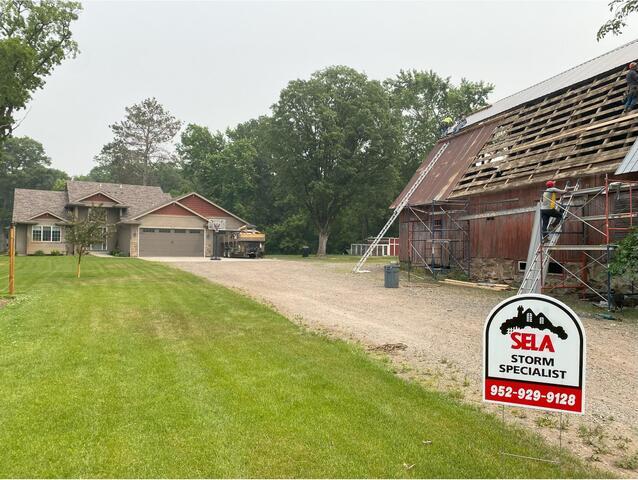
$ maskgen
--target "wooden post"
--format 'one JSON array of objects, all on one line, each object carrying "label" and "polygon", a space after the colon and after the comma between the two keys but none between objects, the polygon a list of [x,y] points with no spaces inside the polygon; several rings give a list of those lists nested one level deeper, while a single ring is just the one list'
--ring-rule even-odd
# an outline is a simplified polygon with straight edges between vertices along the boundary
[{"label": "wooden post", "polygon": [[10,227],[9,236],[9,284],[8,295],[14,295],[15,291],[14,279],[15,275],[15,225],[12,223]]}]

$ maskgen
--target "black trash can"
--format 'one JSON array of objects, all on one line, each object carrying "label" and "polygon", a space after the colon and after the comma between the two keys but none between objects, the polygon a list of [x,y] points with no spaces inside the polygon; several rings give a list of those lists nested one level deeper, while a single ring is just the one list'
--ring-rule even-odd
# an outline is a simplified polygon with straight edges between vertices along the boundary
[{"label": "black trash can", "polygon": [[306,246],[302,247],[302,257],[305,258],[309,257],[310,251],[310,247]]},{"label": "black trash can", "polygon": [[399,286],[400,266],[397,264],[384,265],[384,288],[398,288]]}]

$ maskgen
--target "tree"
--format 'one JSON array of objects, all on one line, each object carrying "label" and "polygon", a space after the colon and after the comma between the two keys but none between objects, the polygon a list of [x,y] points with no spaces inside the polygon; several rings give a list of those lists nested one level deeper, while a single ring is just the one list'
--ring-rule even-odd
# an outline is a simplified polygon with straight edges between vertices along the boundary
[{"label": "tree", "polygon": [[51,160],[46,154],[43,145],[30,137],[8,137],[0,145],[0,231],[10,222],[13,206],[13,195],[16,188],[52,189],[56,183],[68,179],[68,174],[59,170],[50,168]]},{"label": "tree", "polygon": [[315,73],[307,80],[294,80],[281,92],[279,100],[273,107],[272,133],[276,140],[272,142],[274,170],[279,181],[287,186],[288,194],[296,197],[305,207],[318,234],[317,255],[325,255],[331,229],[343,208],[358,196],[383,187],[394,175],[393,159],[399,149],[399,120],[393,115],[388,96],[380,83],[369,79],[365,75],[345,66],[335,66]]},{"label": "tree", "polygon": [[638,11],[638,0],[612,0],[608,5],[610,12],[613,12],[613,17],[603,24],[599,29],[597,33],[597,40],[599,41],[609,33],[619,36],[626,25],[625,19],[632,13]]},{"label": "tree", "polygon": [[178,150],[186,176],[196,185],[198,191],[241,217],[251,218],[256,200],[254,187],[255,171],[255,160],[257,153],[250,139],[244,138],[239,138],[233,141],[221,132],[211,133],[208,128],[190,124],[183,132]]},{"label": "tree", "polygon": [[173,116],[154,98],[148,98],[139,103],[126,108],[126,115],[125,119],[110,126],[114,135],[114,140],[103,148],[101,153],[96,159],[101,166],[107,166],[113,171],[118,170],[139,175],[143,185],[148,185],[155,164],[171,160],[165,144],[172,140],[181,128],[181,122]]},{"label": "tree", "polygon": [[638,281],[638,230],[634,229],[622,239],[619,243],[609,267],[612,274],[623,277],[632,282]]},{"label": "tree", "polygon": [[428,152],[440,137],[440,126],[443,119],[448,116],[454,119],[465,117],[473,111],[487,105],[487,97],[493,89],[493,85],[482,82],[473,82],[463,79],[458,86],[453,85],[449,78],[444,78],[432,71],[401,70],[395,78],[386,80],[384,84],[388,91],[394,108],[402,120],[402,153],[400,169],[401,178],[403,185],[410,179]]},{"label": "tree", "polygon": [[81,273],[81,262],[83,257],[89,249],[91,244],[100,243],[107,237],[113,234],[113,225],[107,223],[107,219],[106,210],[102,208],[90,208],[87,214],[83,219],[75,214],[66,227],[65,237],[67,242],[73,246],[74,253],[77,257],[76,277],[80,279]]},{"label": "tree", "polygon": [[79,2],[54,0],[0,0],[0,141],[10,135],[15,123],[14,115],[16,111],[24,108],[35,90],[43,87],[46,77],[50,75],[55,67],[68,57],[75,57],[78,51],[78,45],[72,38],[71,23],[77,19],[81,6]]}]

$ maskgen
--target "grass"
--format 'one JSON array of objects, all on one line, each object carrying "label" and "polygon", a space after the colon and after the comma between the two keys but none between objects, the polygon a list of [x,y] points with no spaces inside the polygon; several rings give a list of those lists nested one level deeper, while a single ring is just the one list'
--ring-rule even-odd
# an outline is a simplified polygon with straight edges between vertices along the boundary
[{"label": "grass", "polygon": [[[17,258],[17,297],[0,309],[0,477],[559,477],[598,476],[602,474],[566,455],[562,466],[499,456],[499,449],[527,456],[553,457],[557,452],[529,433],[503,427],[497,417],[392,375],[385,363],[371,359],[361,348],[305,331],[268,308],[238,294],[167,266],[131,259],[86,258],[81,281],[73,278],[73,259],[64,257]],[[6,279],[7,258],[0,258],[0,279]]]}]

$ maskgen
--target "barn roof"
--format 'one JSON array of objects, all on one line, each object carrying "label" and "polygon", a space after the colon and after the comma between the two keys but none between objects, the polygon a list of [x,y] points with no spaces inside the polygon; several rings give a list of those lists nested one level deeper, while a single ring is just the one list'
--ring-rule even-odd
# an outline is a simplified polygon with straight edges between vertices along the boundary
[{"label": "barn roof", "polygon": [[[474,117],[471,125],[442,141],[449,141],[450,145],[433,170],[414,193],[410,201],[413,205],[501,190],[509,190],[532,183],[541,183],[549,179],[562,180],[614,172],[638,137],[638,110],[623,115],[623,100],[626,89],[626,61],[638,57],[638,41],[634,41],[609,53],[541,83],[545,87],[518,96],[516,101],[511,100],[511,105],[525,101],[507,110],[497,104],[483,111],[492,113],[481,121]],[[408,189],[438,149],[436,145],[408,184]],[[577,82],[567,86],[566,81]],[[593,75],[585,80],[584,75]],[[542,92],[543,97],[535,97]]]},{"label": "barn roof", "polygon": [[417,171],[390,207],[394,208],[416,181],[421,172],[426,168],[444,143],[449,142],[448,146],[419,187],[412,195],[409,202],[410,205],[420,205],[434,201],[446,200],[468,165],[490,137],[497,123],[488,123],[474,128],[464,129],[459,135],[438,142],[428,155]]},{"label": "barn roof", "polygon": [[616,171],[614,176],[621,177],[638,177],[638,140],[636,140],[631,148]]},{"label": "barn roof", "polygon": [[477,123],[521,105],[587,80],[591,78],[614,69],[620,65],[627,64],[638,59],[638,38],[613,50],[585,62],[509,96],[505,97],[467,117],[467,126]]}]

